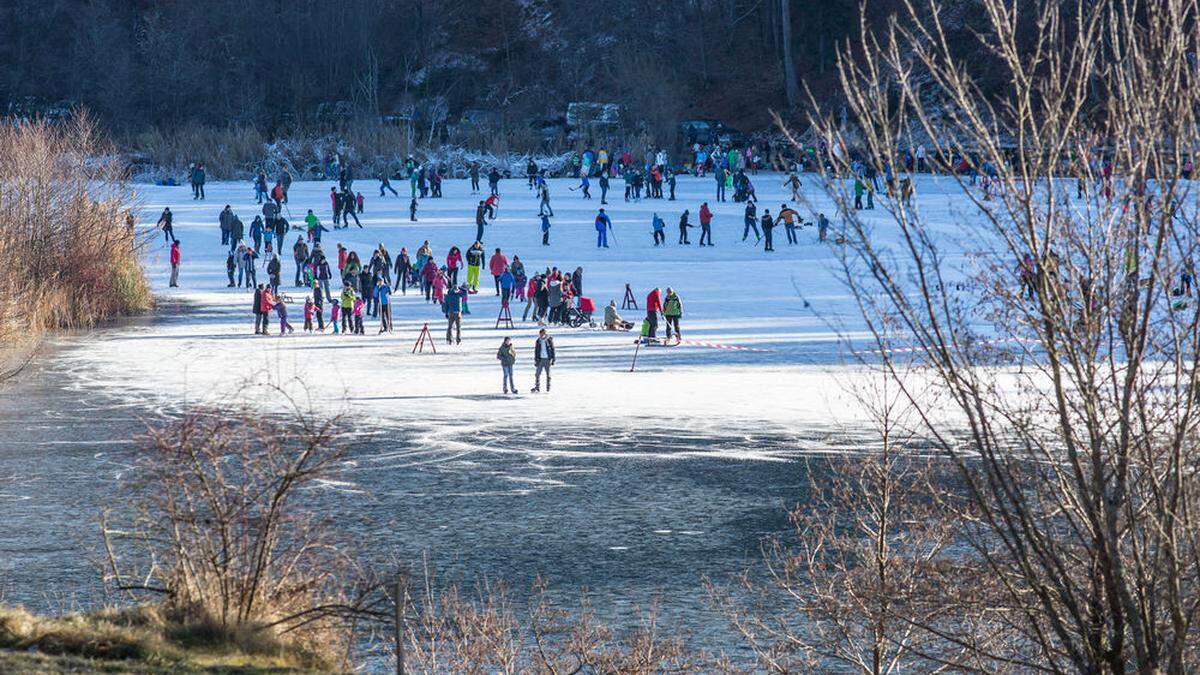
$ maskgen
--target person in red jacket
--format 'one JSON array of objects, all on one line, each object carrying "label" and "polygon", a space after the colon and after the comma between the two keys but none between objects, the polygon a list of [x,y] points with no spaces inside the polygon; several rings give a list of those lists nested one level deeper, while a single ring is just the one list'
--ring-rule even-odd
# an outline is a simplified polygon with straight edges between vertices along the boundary
[{"label": "person in red jacket", "polygon": [[496,295],[500,296],[500,277],[508,267],[508,259],[502,253],[500,248],[496,248],[494,253],[489,260],[489,270],[493,275],[495,283]]},{"label": "person in red jacket", "polygon": [[655,339],[658,323],[658,315],[662,309],[662,303],[660,289],[656,286],[648,295],[646,299],[646,307],[647,313],[646,320],[648,324],[648,329],[645,333],[645,337]]},{"label": "person in red jacket", "polygon": [[712,246],[711,231],[711,223],[713,215],[706,201],[701,206],[699,212],[699,219],[702,231],[699,244],[701,246]]},{"label": "person in red jacket", "polygon": [[178,278],[179,268],[181,260],[180,247],[179,241],[177,240],[171,244],[169,255],[170,268],[171,270],[169,287],[178,287]]},{"label": "person in red jacket", "polygon": [[339,272],[342,272],[345,268],[348,257],[348,251],[341,243],[337,244],[338,256],[338,260],[337,264]]}]

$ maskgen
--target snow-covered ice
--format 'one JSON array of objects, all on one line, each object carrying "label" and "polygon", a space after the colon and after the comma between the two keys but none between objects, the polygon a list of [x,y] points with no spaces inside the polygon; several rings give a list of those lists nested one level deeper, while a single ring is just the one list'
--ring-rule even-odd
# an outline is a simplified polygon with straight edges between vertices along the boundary
[{"label": "snow-covered ice", "polygon": [[[230,203],[247,226],[259,211],[249,182],[208,183],[206,201],[193,201],[189,187],[136,186],[142,226],[150,229],[165,205],[172,208],[183,257],[180,289],[167,288],[167,252],[161,232],[145,252],[145,264],[159,299],[184,302],[185,312],[147,324],[100,332],[87,346],[62,355],[80,381],[155,407],[225,400],[247,380],[302,381],[317,407],[380,423],[428,420],[511,428],[559,421],[588,426],[625,444],[640,428],[673,429],[682,440],[719,433],[783,431],[862,421],[864,413],[842,386],[857,373],[841,353],[835,325],[851,333],[862,323],[837,273],[835,245],[818,243],[815,228],[801,229],[799,246],[788,246],[783,227],[776,228],[776,253],[764,253],[753,237],[742,243],[744,204],[714,201],[712,178],[679,177],[676,200],[622,201],[623,182],[615,179],[606,209],[615,224],[611,249],[596,249],[593,220],[600,204],[595,180],[591,201],[569,190],[577,181],[552,178],[553,227],[550,246],[542,246],[536,199],[523,179],[502,180],[499,216],[487,229],[484,246],[520,256],[530,273],[551,266],[584,269],[584,293],[601,308],[631,285],[641,307],[651,286],[674,287],[684,301],[683,331],[686,339],[755,350],[741,351],[694,345],[642,348],[633,373],[634,334],[552,327],[559,355],[551,394],[532,395],[534,322],[519,322],[522,306],[514,302],[515,330],[494,329],[499,304],[486,269],[480,295],[472,296],[461,347],[445,345],[443,314],[412,291],[394,299],[395,333],[377,336],[378,321],[367,318],[367,335],[302,334],[300,304],[289,307],[296,334],[280,338],[272,316],[272,337],[252,335],[251,291],[227,288],[217,216]],[[407,183],[395,183],[402,196],[378,198],[377,180],[357,180],[354,187],[366,197],[362,227],[326,232],[323,245],[333,263],[339,241],[366,260],[380,242],[395,256],[406,246],[411,254],[428,238],[441,265],[451,244],[465,250],[473,241],[476,196],[464,180],[446,180],[443,199],[420,199],[417,223],[408,222]],[[918,207],[953,238],[967,203],[951,180],[923,176],[917,183]],[[309,207],[330,227],[329,182],[297,182],[290,188],[289,221],[298,225]],[[676,245],[678,215],[687,207],[695,224],[703,200],[714,210],[714,248]],[[496,349],[505,334],[513,337],[518,351],[517,384],[526,394],[502,397]],[[787,199],[782,175],[752,175],[761,208],[775,213]],[[801,176],[810,202],[838,225],[832,202],[820,194],[817,176]],[[301,303],[304,291],[293,288],[292,231],[282,248],[284,290]],[[427,322],[437,342],[437,354],[411,352],[421,326]],[[649,224],[655,212],[667,222],[667,245],[655,248]],[[730,443],[732,457],[772,458],[751,443]],[[865,217],[880,224],[879,235],[886,242],[889,216],[880,208]],[[639,325],[645,311],[623,310],[623,317]],[[437,441],[444,451],[455,436],[442,435]],[[274,405],[268,396],[255,394],[266,410]],[[563,453],[584,451],[568,443]]]}]

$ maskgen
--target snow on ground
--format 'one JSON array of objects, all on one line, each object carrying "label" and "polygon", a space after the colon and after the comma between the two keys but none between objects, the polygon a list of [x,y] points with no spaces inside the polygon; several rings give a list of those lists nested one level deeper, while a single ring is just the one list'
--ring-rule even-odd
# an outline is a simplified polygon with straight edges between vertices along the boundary
[{"label": "snow on ground", "polygon": [[[277,337],[278,322],[272,317],[272,337],[252,335],[251,291],[227,288],[217,216],[227,202],[248,226],[259,210],[250,183],[209,183],[205,201],[193,201],[189,187],[137,186],[143,226],[150,228],[165,205],[172,208],[183,257],[180,289],[167,289],[168,263],[161,232],[145,253],[145,264],[159,298],[185,303],[185,312],[152,323],[101,332],[86,347],[63,355],[82,381],[157,407],[226,398],[248,380],[302,381],[317,407],[381,423],[427,420],[541,425],[553,420],[603,429],[673,428],[690,433],[730,429],[783,430],[862,421],[864,415],[844,386],[858,372],[846,363],[831,325],[862,326],[846,290],[837,279],[834,243],[817,243],[815,227],[801,230],[799,246],[788,246],[783,226],[776,229],[776,253],[767,254],[751,239],[742,243],[743,203],[714,203],[712,178],[679,177],[676,200],[622,201],[623,182],[615,179],[606,208],[616,229],[609,249],[596,249],[593,220],[600,202],[597,182],[592,181],[593,199],[584,201],[568,179],[552,179],[553,227],[550,246],[542,246],[536,199],[522,179],[502,180],[499,216],[486,230],[485,249],[520,255],[529,273],[553,265],[566,270],[584,267],[584,293],[601,308],[631,285],[641,307],[651,286],[674,287],[684,302],[683,330],[685,339],[757,350],[743,351],[695,345],[643,348],[633,373],[634,334],[552,327],[558,352],[552,394],[531,395],[536,324],[519,322],[522,305],[514,304],[515,330],[494,329],[499,303],[485,268],[480,295],[472,296],[460,346],[446,346],[444,315],[413,292],[394,298],[395,334],[377,335],[378,321],[367,319],[367,335],[301,334],[303,291],[293,288],[292,232],[282,249],[284,287],[297,302],[288,312],[297,334]],[[421,199],[416,224],[408,221],[407,183],[396,183],[401,197],[378,198],[378,181],[358,180],[354,187],[366,197],[362,228],[327,232],[323,244],[332,264],[339,241],[366,260],[381,241],[395,257],[406,246],[411,254],[428,238],[441,265],[451,244],[466,250],[473,238],[476,197],[465,180],[446,180],[443,199]],[[917,205],[953,238],[967,203],[950,180],[923,176],[917,182]],[[331,228],[329,182],[302,182],[290,188],[290,222],[298,225],[309,207]],[[678,215],[687,207],[695,225],[700,204],[707,199],[714,212],[714,248],[676,245]],[[504,335],[512,335],[518,349],[517,384],[526,394],[503,398],[496,349]],[[786,198],[782,175],[766,173],[753,177],[762,207],[776,213]],[[806,196],[836,224],[835,208],[820,192],[817,176],[802,176]],[[437,354],[410,352],[425,322],[437,340]],[[649,231],[653,212],[667,222],[667,246],[654,248]],[[879,237],[888,239],[887,214],[880,208],[867,217],[880,223]],[[623,316],[639,325],[644,312],[624,310]]]}]

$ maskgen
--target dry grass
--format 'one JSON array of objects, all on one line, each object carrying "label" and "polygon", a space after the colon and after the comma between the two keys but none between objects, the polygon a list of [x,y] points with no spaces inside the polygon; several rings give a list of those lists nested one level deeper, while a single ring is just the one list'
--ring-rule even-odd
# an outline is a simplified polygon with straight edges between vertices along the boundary
[{"label": "dry grass", "polygon": [[0,343],[7,346],[7,354],[33,343],[47,329],[90,327],[110,318],[146,310],[153,303],[137,257],[137,242],[126,221],[132,207],[121,167],[105,144],[98,139],[93,123],[83,114],[62,127],[41,123],[0,126],[0,250],[5,265],[0,269],[0,282],[7,291],[0,295]]},{"label": "dry grass", "polygon": [[147,605],[123,610],[107,610],[56,617],[36,616],[23,609],[0,607],[0,671],[19,672],[311,672],[332,670],[330,665],[311,653],[274,639],[264,633],[247,631],[231,633],[182,622],[154,606]]}]

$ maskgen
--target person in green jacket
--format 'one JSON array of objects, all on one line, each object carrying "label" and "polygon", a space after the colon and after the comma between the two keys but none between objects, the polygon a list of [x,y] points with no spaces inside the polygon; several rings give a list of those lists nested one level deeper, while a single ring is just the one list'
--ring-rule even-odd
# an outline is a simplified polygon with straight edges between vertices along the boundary
[{"label": "person in green jacket", "polygon": [[514,395],[518,392],[513,379],[513,369],[516,358],[516,353],[510,337],[505,337],[497,353],[497,359],[501,362],[502,370],[503,393],[507,394],[511,391]]},{"label": "person in green jacket", "polygon": [[663,302],[663,307],[662,311],[666,321],[667,340],[669,341],[674,333],[677,345],[681,340],[680,320],[682,315],[682,303],[678,295],[669,287],[666,292],[666,296]]},{"label": "person in green jacket", "polygon": [[354,328],[353,319],[353,306],[357,295],[353,287],[348,284],[344,284],[340,297],[342,332],[347,333],[352,332]]}]

